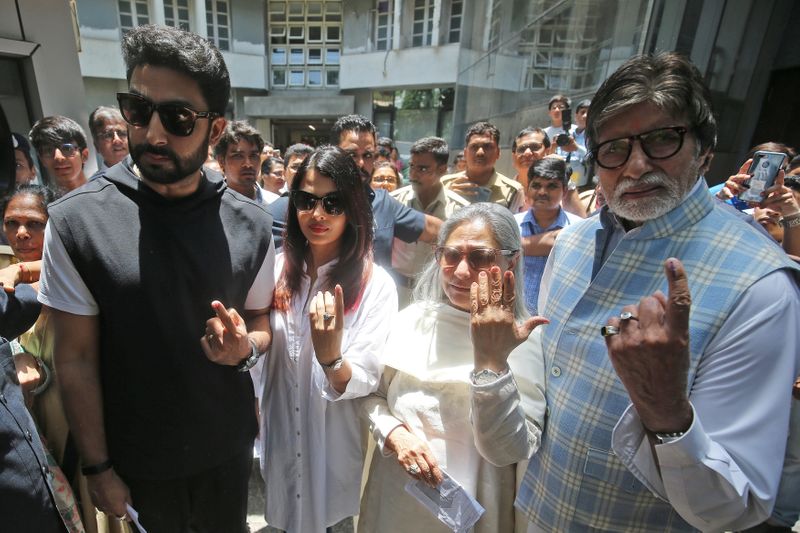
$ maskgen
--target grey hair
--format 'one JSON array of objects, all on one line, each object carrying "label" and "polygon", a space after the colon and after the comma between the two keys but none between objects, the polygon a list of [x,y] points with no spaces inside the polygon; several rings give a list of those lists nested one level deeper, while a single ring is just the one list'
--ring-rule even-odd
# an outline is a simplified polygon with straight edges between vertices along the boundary
[{"label": "grey hair", "polygon": [[[444,246],[455,229],[464,224],[480,220],[489,228],[499,248],[519,251],[512,269],[515,279],[515,294],[514,314],[516,320],[522,320],[530,316],[525,306],[523,273],[524,261],[522,255],[520,230],[515,218],[507,208],[495,203],[481,202],[463,207],[448,218],[442,225],[437,242],[437,246]],[[432,257],[419,275],[413,291],[413,300],[434,304],[447,301],[447,297],[442,287],[441,272],[438,262]]]},{"label": "grey hair", "polygon": [[684,115],[699,142],[698,153],[708,149],[713,150],[716,144],[717,126],[712,110],[709,90],[700,72],[686,57],[673,51],[654,55],[636,56],[628,60],[604,82],[593,97],[587,116],[587,147],[591,151],[596,150],[599,131],[608,120],[632,106],[643,103],[652,103],[664,111],[677,116]]}]

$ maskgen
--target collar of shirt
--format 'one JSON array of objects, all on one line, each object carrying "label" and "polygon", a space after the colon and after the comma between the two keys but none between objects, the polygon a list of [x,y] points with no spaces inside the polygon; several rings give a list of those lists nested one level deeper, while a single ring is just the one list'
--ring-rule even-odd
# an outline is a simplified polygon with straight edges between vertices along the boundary
[{"label": "collar of shirt", "polygon": [[564,227],[569,224],[568,218],[563,208],[559,207],[559,212],[555,220],[551,225],[544,229],[539,226],[533,214],[533,209],[528,210],[523,219],[523,224],[530,224],[535,234],[536,234]]},{"label": "collar of shirt", "polygon": [[426,207],[422,206],[415,191],[409,206],[414,209],[441,219],[445,219],[445,209],[446,199],[444,189],[444,187],[441,187],[435,199]]}]

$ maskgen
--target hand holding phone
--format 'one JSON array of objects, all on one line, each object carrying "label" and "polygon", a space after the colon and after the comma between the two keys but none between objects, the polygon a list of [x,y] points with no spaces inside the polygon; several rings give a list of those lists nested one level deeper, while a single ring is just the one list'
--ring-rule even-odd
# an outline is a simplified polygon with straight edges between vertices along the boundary
[{"label": "hand holding phone", "polygon": [[772,187],[786,158],[785,154],[777,152],[757,151],[753,156],[753,161],[747,173],[752,177],[746,181],[746,189],[739,194],[739,199],[748,202],[752,202],[756,203],[761,202],[764,198],[766,190]]}]

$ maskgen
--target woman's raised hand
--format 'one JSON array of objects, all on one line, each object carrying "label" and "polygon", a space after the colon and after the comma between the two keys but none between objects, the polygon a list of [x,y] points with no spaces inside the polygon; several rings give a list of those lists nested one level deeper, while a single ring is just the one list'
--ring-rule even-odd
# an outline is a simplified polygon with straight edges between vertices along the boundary
[{"label": "woman's raised hand", "polygon": [[471,331],[476,369],[487,369],[499,372],[506,368],[509,354],[519,345],[526,340],[536,326],[549,323],[546,318],[539,316],[531,317],[521,323],[515,322],[514,311],[516,298],[514,274],[510,270],[501,275],[500,268],[495,265],[487,272],[479,272],[478,281],[472,284],[470,293],[471,311]]},{"label": "woman's raised hand", "polygon": [[341,356],[341,349],[344,321],[344,312],[343,291],[341,286],[337,284],[334,289],[334,295],[327,291],[318,293],[312,300],[309,307],[309,318],[311,329],[311,339],[317,359],[323,365],[329,365]]}]

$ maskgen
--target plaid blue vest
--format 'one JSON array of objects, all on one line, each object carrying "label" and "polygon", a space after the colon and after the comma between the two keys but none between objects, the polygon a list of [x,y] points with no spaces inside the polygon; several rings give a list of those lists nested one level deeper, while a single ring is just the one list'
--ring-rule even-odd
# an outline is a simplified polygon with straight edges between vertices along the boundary
[{"label": "plaid blue vest", "polygon": [[631,400],[614,371],[598,329],[625,305],[638,303],[639,299],[658,290],[668,294],[663,264],[668,257],[680,258],[687,272],[692,299],[690,326],[691,361],[688,381],[690,389],[702,354],[745,289],[773,270],[796,267],[776,245],[717,204],[704,187],[696,187],[682,204],[664,216],[645,223],[638,232],[627,234],[599,268],[609,228],[604,228],[598,217],[564,228],[553,250],[554,273],[543,314],[552,321],[543,331],[546,377],[547,418],[541,448],[531,459],[515,503],[527,517],[545,531],[695,531],[666,503],[641,484],[611,451],[611,432]]}]

